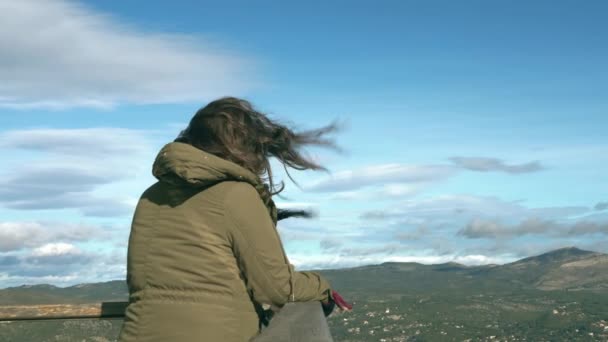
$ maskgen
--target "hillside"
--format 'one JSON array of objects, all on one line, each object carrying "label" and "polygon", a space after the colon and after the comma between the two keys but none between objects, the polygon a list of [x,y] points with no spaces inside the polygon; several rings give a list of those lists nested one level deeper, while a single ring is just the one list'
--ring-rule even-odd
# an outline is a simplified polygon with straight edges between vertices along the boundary
[{"label": "hillside", "polygon": [[39,304],[72,303],[87,303],[103,301],[121,301],[126,300],[128,292],[126,282],[117,280],[103,283],[83,284],[63,288],[45,284],[39,285],[25,285],[3,289],[0,290],[0,305],[16,305]]},{"label": "hillside", "polygon": [[608,288],[608,255],[604,254],[581,250],[573,247],[559,249],[536,256],[525,258],[515,262],[487,269],[479,274],[489,278],[503,282],[512,286],[531,287],[543,290],[578,290],[582,289],[593,290],[599,290]]},{"label": "hillside", "polygon": [[[539,255],[522,259],[512,263],[501,265],[477,266],[469,267],[456,263],[428,265],[413,263],[388,262],[378,265],[371,265],[352,268],[319,271],[330,279],[336,288],[359,290],[371,290],[389,292],[439,290],[449,288],[470,288],[500,290],[511,290],[518,288],[549,290],[601,290],[608,289],[608,255],[571,247],[559,249]],[[83,284],[63,288],[50,285],[29,285],[0,289],[0,305],[71,303],[83,303],[100,301],[127,300],[127,288],[125,282],[117,280],[103,283]]]},{"label": "hillside", "polygon": [[[329,323],[335,341],[486,341],[490,340],[513,341],[608,341],[608,255],[571,248],[564,248],[507,264],[470,267],[454,263],[431,265],[393,262],[345,269],[321,271],[347,300],[354,302],[355,311],[331,317]],[[40,322],[5,322],[0,325],[0,341],[115,341],[121,325],[121,320],[67,320]],[[47,285],[21,286],[0,290],[0,305],[43,303],[78,303],[93,301],[126,300],[127,290],[123,280],[104,283],[86,284],[63,288]]]},{"label": "hillside", "polygon": [[599,290],[608,289],[608,255],[570,247],[559,249],[539,255],[522,259],[515,262],[502,265],[473,266],[469,267],[455,263],[432,265],[426,265],[415,263],[401,263],[393,262],[347,269],[322,271],[335,285],[348,288],[353,284],[358,288],[379,291],[420,291],[439,290],[447,288],[466,288],[499,290],[528,289],[553,290]]}]

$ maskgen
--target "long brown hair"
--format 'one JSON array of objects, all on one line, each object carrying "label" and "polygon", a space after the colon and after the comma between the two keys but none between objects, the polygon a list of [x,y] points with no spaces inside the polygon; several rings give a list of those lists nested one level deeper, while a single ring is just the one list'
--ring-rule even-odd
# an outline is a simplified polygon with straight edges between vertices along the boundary
[{"label": "long brown hair", "polygon": [[[326,136],[339,128],[336,122],[320,128],[302,131],[296,131],[276,121],[272,120],[265,114],[256,110],[251,103],[243,99],[232,97],[224,97],[209,103],[204,107],[198,110],[191,120],[188,126],[175,141],[188,143],[200,149],[224,159],[231,161],[247,169],[260,177],[266,186],[262,194],[264,202],[284,190],[284,182],[275,185],[269,159],[274,156],[283,166],[289,178],[296,184],[288,171],[288,167],[298,170],[326,170],[326,168],[302,154],[301,148],[307,145],[313,145],[337,149],[335,142]],[[292,216],[309,216],[310,212],[302,211],[279,210],[278,218],[281,219]]]}]

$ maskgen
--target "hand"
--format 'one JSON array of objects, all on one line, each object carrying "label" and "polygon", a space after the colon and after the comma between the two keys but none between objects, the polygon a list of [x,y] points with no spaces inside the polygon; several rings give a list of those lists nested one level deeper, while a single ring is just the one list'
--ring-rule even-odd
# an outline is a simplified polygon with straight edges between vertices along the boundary
[{"label": "hand", "polygon": [[326,317],[330,316],[336,306],[338,312],[346,312],[352,310],[352,305],[347,302],[343,299],[341,295],[334,291],[328,292],[328,299],[321,302],[324,313]]},{"label": "hand", "polygon": [[341,295],[336,292],[337,291],[332,291],[332,298],[339,310],[343,312],[347,312],[352,310],[353,306],[344,300]]}]

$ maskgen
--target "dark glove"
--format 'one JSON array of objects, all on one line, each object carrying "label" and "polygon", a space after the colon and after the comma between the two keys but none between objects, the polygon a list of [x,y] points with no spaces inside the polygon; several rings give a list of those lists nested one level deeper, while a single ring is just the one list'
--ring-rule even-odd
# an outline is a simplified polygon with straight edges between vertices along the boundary
[{"label": "dark glove", "polygon": [[335,307],[335,303],[330,297],[328,300],[324,301],[321,302],[323,311],[326,318],[327,317],[333,312],[333,311]]}]

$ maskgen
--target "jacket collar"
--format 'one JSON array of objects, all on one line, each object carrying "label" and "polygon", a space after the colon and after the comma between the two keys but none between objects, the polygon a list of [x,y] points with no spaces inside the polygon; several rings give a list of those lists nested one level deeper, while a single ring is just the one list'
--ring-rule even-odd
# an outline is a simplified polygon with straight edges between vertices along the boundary
[{"label": "jacket collar", "polygon": [[205,187],[222,181],[231,180],[248,182],[257,188],[261,183],[258,177],[248,170],[230,161],[221,158],[207,152],[201,150],[189,144],[177,142],[173,142],[164,146],[159,152],[153,166],[153,175],[161,181],[175,185],[198,187]]},{"label": "jacket collar", "polygon": [[[255,174],[237,164],[201,150],[189,144],[178,142],[173,142],[164,146],[159,152],[153,166],[153,175],[160,181],[181,187],[202,188],[224,181],[241,181],[250,183],[259,193],[275,226],[278,219],[278,212],[272,198],[263,199],[262,190],[265,186]],[[182,196],[180,189],[175,189],[170,193],[177,198]]]}]

